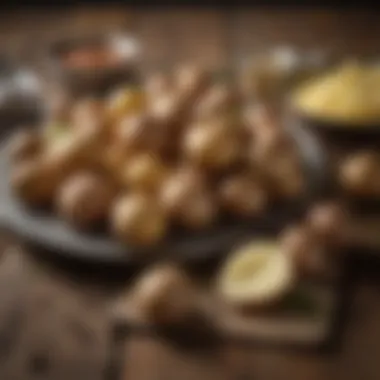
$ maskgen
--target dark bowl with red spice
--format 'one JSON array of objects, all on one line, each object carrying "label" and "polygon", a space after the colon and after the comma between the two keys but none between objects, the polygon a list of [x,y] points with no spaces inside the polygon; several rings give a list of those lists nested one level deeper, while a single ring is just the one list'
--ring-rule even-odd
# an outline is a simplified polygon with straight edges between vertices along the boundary
[{"label": "dark bowl with red spice", "polygon": [[56,82],[66,90],[71,96],[101,96],[117,85],[136,83],[139,81],[138,63],[140,50],[140,47],[136,39],[127,34],[109,34],[107,35],[63,39],[54,42],[48,47],[47,55],[50,75],[52,80]]}]

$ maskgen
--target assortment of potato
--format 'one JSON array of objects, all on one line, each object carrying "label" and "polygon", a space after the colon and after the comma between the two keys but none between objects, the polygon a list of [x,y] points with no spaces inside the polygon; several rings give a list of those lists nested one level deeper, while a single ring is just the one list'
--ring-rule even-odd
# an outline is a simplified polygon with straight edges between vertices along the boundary
[{"label": "assortment of potato", "polygon": [[300,196],[306,188],[297,149],[274,113],[265,106],[253,103],[243,96],[237,85],[232,82],[212,80],[211,72],[191,66],[178,69],[170,75],[156,75],[149,77],[143,86],[120,88],[105,99],[84,99],[73,102],[63,96],[52,99],[49,116],[39,130],[22,130],[12,142],[12,187],[21,198],[32,205],[54,205],[59,215],[76,227],[89,229],[105,222],[121,241],[139,245],[152,245],[160,241],[167,233],[171,225],[179,225],[191,229],[204,229],[215,223],[221,215],[228,214],[238,217],[261,216],[274,201],[285,201]]}]

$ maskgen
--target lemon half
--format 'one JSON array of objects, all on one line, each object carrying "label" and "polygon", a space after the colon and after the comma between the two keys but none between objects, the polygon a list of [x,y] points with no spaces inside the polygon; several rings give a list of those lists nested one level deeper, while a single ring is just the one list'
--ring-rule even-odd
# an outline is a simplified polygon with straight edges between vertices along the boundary
[{"label": "lemon half", "polygon": [[218,290],[221,295],[227,302],[242,306],[256,306],[269,304],[278,300],[286,294],[292,287],[294,283],[295,273],[293,264],[288,255],[282,254],[277,243],[269,241],[261,241],[247,244],[232,254],[223,267],[220,273],[217,284]]}]

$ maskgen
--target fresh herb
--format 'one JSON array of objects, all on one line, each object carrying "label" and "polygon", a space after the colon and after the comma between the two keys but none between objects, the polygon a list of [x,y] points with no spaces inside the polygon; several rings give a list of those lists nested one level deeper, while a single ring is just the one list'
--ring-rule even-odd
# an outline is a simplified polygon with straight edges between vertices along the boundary
[{"label": "fresh herb", "polygon": [[283,304],[283,308],[287,311],[296,312],[300,312],[304,314],[316,314],[318,306],[316,301],[305,288],[298,288],[291,293],[284,299]]}]

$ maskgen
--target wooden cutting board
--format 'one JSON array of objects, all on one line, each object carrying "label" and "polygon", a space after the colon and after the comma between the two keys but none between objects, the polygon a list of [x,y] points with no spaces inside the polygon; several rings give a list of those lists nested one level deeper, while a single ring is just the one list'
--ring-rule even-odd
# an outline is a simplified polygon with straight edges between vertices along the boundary
[{"label": "wooden cutting board", "polygon": [[[184,331],[176,330],[178,336],[185,333],[196,339],[196,335],[202,335],[202,339],[209,339],[204,335],[210,333],[210,338],[216,338],[221,341],[225,340],[251,344],[282,346],[309,347],[317,347],[326,344],[332,335],[336,316],[340,309],[340,301],[341,297],[338,284],[326,283],[302,285],[302,295],[307,297],[309,304],[313,304],[313,312],[288,308],[266,312],[245,314],[220,301],[207,285],[200,289],[200,301],[202,314],[206,316],[207,323],[203,325],[203,321],[195,321],[183,327]],[[114,308],[114,313],[117,328],[121,331],[134,331],[157,335],[164,331],[170,335],[170,326],[166,330],[156,325],[143,316],[135,306],[130,294],[125,294],[119,299]]]}]

